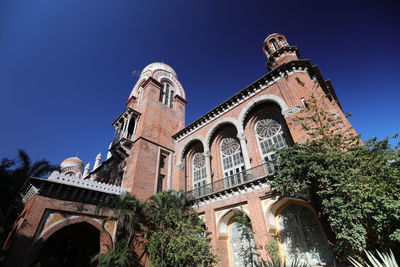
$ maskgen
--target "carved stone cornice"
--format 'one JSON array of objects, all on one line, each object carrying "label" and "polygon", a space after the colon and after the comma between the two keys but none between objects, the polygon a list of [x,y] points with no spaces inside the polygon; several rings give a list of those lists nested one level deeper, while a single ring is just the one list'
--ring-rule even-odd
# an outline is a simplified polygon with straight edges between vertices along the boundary
[{"label": "carved stone cornice", "polygon": [[271,71],[224,102],[193,122],[183,129],[176,133],[173,137],[174,141],[178,141],[202,127],[206,125],[218,117],[224,114],[261,91],[268,90],[269,86],[273,84],[278,80],[284,77],[287,77],[296,72],[302,72],[306,71],[310,76],[318,82],[330,100],[335,99],[337,103],[339,103],[333,88],[330,83],[325,81],[322,76],[318,67],[317,66],[313,66],[309,60],[296,60],[284,64]]}]

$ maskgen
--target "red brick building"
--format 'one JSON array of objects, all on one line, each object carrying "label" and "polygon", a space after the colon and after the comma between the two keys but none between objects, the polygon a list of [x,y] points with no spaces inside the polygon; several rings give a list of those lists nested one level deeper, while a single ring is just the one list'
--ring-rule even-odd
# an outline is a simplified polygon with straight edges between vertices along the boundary
[{"label": "red brick building", "polygon": [[[88,174],[89,165],[83,173],[83,164],[77,159],[68,159],[61,173],[55,173],[47,180],[31,178],[23,196],[27,204],[6,244],[7,253],[6,266],[26,266],[33,263],[47,243],[62,239],[61,231],[65,230],[67,234],[82,231],[81,237],[87,233],[97,246],[93,245],[93,250],[99,250],[114,240],[116,223],[111,221],[107,224],[107,233],[99,231],[102,220],[109,215],[95,213],[95,207],[108,194],[118,194],[126,190],[143,200],[159,191],[168,189],[189,191],[198,201],[197,209],[210,231],[214,251],[219,258],[219,266],[246,266],[246,260],[242,254],[243,250],[255,250],[273,242],[275,236],[280,236],[278,243],[280,256],[290,261],[296,258],[303,260],[314,266],[333,265],[333,258],[324,234],[311,206],[304,200],[284,198],[272,193],[268,180],[275,172],[274,151],[282,147],[306,141],[306,133],[297,125],[292,123],[298,112],[305,107],[305,100],[315,93],[324,95],[324,109],[343,118],[344,126],[351,126],[344,115],[331,83],[323,78],[318,68],[309,61],[300,59],[298,48],[290,45],[282,34],[272,34],[264,41],[263,50],[268,59],[267,67],[269,72],[189,125],[185,126],[185,115],[186,95],[175,71],[165,63],[153,63],[144,68],[126,103],[126,110],[113,122],[116,132],[106,160],[102,163],[100,154],[93,170]],[[250,219],[254,234],[251,241],[240,238],[243,230],[239,228],[234,218],[241,213]],[[258,249],[262,257],[267,258],[265,249]],[[26,256],[20,257],[22,249]]]}]

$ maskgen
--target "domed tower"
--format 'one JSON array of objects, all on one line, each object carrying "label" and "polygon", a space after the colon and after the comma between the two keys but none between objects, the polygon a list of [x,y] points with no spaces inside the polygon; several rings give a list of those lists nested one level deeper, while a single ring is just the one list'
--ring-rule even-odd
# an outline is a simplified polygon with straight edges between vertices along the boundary
[{"label": "domed tower", "polygon": [[184,90],[175,71],[167,64],[160,62],[155,62],[144,68],[126,103],[127,108],[123,114],[119,116],[113,124],[116,129],[116,142],[123,145],[113,146],[111,152],[116,151],[123,157],[127,157],[122,182],[122,186],[128,189],[139,198],[145,199],[158,191],[168,189],[171,182],[172,168],[172,158],[175,147],[172,136],[185,126],[185,107],[187,103]]},{"label": "domed tower", "polygon": [[83,171],[84,165],[83,161],[76,157],[71,157],[69,158],[68,158],[63,161],[62,162],[60,166],[60,172],[64,174],[74,175],[78,177],[82,177],[82,173]]},{"label": "domed tower", "polygon": [[298,60],[300,57],[297,47],[290,46],[285,36],[281,34],[276,33],[270,35],[265,39],[263,47],[263,51],[268,59],[267,67],[269,70],[273,70],[283,64],[294,60]]}]

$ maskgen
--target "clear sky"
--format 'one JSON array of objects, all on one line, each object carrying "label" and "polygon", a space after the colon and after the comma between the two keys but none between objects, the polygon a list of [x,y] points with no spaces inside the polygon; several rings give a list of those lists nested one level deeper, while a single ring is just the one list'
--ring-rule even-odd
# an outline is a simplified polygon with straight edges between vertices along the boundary
[{"label": "clear sky", "polygon": [[185,89],[188,100],[187,111],[188,124],[266,73],[266,59],[261,49],[263,41],[267,35],[277,32],[283,33],[291,44],[299,47],[302,58],[309,59],[320,68],[325,79],[331,79],[345,112],[351,112],[354,116],[349,120],[364,139],[375,136],[382,138],[400,132],[400,66],[400,1],[371,1],[295,0],[291,1],[221,0],[43,0],[0,0],[0,157],[14,157],[18,148],[24,148],[33,159],[46,158],[58,165],[64,158],[78,154],[85,163],[89,161],[93,165],[96,154],[100,151],[105,155],[113,134],[112,122],[124,109],[124,105],[137,78],[130,73],[135,70],[139,72],[148,64],[155,61],[164,61],[174,68]]}]

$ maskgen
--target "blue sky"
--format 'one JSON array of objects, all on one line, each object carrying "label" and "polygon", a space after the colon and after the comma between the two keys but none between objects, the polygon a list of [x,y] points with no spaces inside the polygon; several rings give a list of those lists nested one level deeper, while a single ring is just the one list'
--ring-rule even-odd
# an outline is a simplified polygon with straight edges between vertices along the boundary
[{"label": "blue sky", "polygon": [[124,104],[137,78],[131,75],[134,70],[139,71],[153,61],[164,61],[175,69],[187,95],[187,123],[191,122],[266,73],[266,59],[261,49],[263,41],[268,34],[279,32],[284,34],[291,45],[299,46],[301,55],[320,67],[325,79],[331,79],[345,111],[354,114],[350,121],[364,139],[375,136],[382,138],[400,132],[399,78],[400,6],[399,1],[298,1],[171,0],[165,1],[145,0],[25,0],[1,0],[0,8],[0,157],[14,157],[18,148],[23,148],[35,159],[46,158],[58,165],[66,157],[77,155],[85,162],[93,162],[99,150],[105,155],[113,134],[112,121],[124,110]]}]

